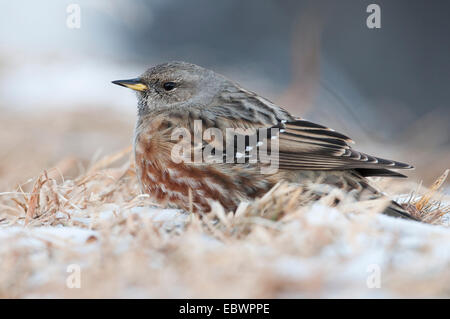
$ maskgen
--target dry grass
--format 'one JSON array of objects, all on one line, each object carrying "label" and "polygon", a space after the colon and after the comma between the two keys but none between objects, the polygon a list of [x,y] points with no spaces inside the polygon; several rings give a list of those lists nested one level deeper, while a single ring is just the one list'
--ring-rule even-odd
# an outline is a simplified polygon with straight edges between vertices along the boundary
[{"label": "dry grass", "polygon": [[[121,151],[104,157],[81,169],[77,161],[70,157],[9,192],[0,193],[0,290],[0,297],[216,297],[237,297],[268,298],[293,297],[450,297],[450,233],[448,223],[449,199],[440,192],[448,171],[428,189],[409,182],[373,181],[393,194],[411,193],[403,199],[405,207],[426,223],[418,223],[390,218],[379,214],[387,204],[387,200],[356,202],[340,190],[334,189],[318,198],[313,191],[303,191],[292,185],[279,184],[263,197],[251,203],[242,203],[233,215],[215,203],[213,212],[205,216],[192,215],[181,212],[160,210],[157,205],[139,193],[129,146]],[[73,264],[81,265],[81,289],[71,289],[66,286],[67,266]],[[367,288],[368,267],[374,264],[381,268],[381,289]],[[66,172],[78,172],[68,179]]]},{"label": "dry grass", "polygon": [[[157,206],[138,192],[133,166],[130,160],[119,166],[115,165],[122,157],[129,157],[129,148],[100,160],[77,178],[57,182],[55,178],[56,170],[44,172],[33,180],[32,192],[26,193],[19,186],[14,192],[1,194],[1,210],[0,221],[2,230],[21,228],[8,237],[8,246],[0,251],[1,260],[0,297],[55,296],[66,297],[262,297],[341,296],[354,296],[363,289],[368,296],[373,291],[364,286],[366,280],[360,279],[360,287],[352,287],[353,283],[345,282],[339,287],[340,277],[329,276],[335,271],[346,273],[345,264],[366,254],[358,242],[358,237],[364,235],[381,241],[381,233],[387,232],[374,216],[387,204],[385,200],[355,203],[337,188],[317,201],[311,192],[304,192],[291,185],[279,184],[263,197],[252,203],[243,203],[234,215],[216,204],[212,213],[202,217],[180,213],[173,219],[158,221],[153,213],[138,213],[136,209]],[[388,294],[404,296],[448,296],[449,268],[432,275],[435,281],[414,276],[414,284],[425,286],[422,290],[413,292],[404,290],[401,281],[413,280],[398,268],[386,265]],[[422,220],[436,224],[444,224],[443,215],[449,207],[438,207],[432,200],[434,193],[442,183],[442,178],[423,196],[413,195],[407,204],[413,206]],[[65,286],[65,268],[73,262],[82,266],[82,289],[70,289]],[[88,231],[76,240],[38,232],[47,226],[57,229],[84,229]],[[323,251],[335,246],[338,241],[345,241],[330,258],[330,265],[323,264]],[[425,257],[435,243],[425,241],[412,250]],[[388,254],[396,254],[399,247],[397,235],[389,237]],[[32,245],[22,244],[23,239],[32,237],[39,242]],[[320,216],[320,210],[330,206],[331,215]],[[338,249],[351,249],[350,255],[340,253]],[[295,273],[307,266],[307,274]],[[450,232],[446,232],[443,238],[449,240]],[[110,214],[109,218],[101,217],[106,211]],[[412,222],[403,222],[406,229]],[[339,206],[334,205],[337,197],[340,201]],[[431,272],[423,270],[428,277]],[[360,271],[365,272],[366,264]]]}]

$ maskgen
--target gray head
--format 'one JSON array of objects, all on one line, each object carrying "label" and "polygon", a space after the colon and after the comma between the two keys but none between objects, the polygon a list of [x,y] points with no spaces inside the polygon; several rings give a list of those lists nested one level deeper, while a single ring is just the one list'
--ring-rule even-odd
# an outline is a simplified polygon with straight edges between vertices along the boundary
[{"label": "gray head", "polygon": [[223,88],[234,84],[224,77],[212,71],[190,63],[182,62],[170,62],[152,67],[139,77],[134,79],[113,81],[112,83],[133,89],[137,92],[138,102],[138,109],[139,115],[146,115],[150,110],[165,108],[208,105],[212,100]]}]

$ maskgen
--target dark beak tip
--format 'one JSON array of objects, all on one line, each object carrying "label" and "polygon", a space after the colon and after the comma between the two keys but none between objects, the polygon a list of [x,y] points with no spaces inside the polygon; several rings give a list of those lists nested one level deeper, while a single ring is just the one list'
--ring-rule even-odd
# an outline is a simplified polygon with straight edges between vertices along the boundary
[{"label": "dark beak tip", "polygon": [[111,81],[111,83],[124,87],[137,91],[143,91],[147,89],[148,88],[146,84],[144,84],[140,78],[135,78],[133,79],[121,80],[117,80]]}]

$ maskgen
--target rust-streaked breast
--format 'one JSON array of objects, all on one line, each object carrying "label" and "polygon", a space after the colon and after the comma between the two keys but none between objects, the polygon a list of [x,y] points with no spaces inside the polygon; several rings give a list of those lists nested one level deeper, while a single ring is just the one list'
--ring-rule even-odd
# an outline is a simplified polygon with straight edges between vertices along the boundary
[{"label": "rust-streaked breast", "polygon": [[148,119],[142,124],[137,126],[135,140],[135,155],[137,175],[143,192],[148,194],[159,204],[178,207],[186,210],[190,209],[190,198],[192,198],[192,207],[194,211],[202,210],[206,212],[210,210],[210,200],[219,201],[227,210],[234,210],[241,199],[245,199],[247,194],[243,190],[241,191],[239,185],[244,186],[251,183],[250,177],[238,176],[234,179],[233,174],[227,173],[224,166],[219,164],[203,165],[176,163],[171,159],[171,150],[176,142],[171,140],[172,130],[176,127],[180,127],[179,123],[172,123],[165,117],[161,115]]}]

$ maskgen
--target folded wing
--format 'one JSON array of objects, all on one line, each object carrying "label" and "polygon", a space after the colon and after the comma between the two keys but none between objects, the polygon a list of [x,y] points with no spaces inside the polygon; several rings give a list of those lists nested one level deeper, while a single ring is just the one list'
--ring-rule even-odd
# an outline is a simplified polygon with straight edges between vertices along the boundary
[{"label": "folded wing", "polygon": [[286,169],[313,170],[342,170],[353,169],[358,170],[364,176],[396,176],[401,177],[405,175],[390,171],[390,169],[409,169],[413,168],[411,165],[391,160],[384,159],[372,156],[352,149],[349,143],[354,143],[350,138],[329,128],[299,118],[298,120],[282,123],[276,126],[279,130],[279,167]]}]

